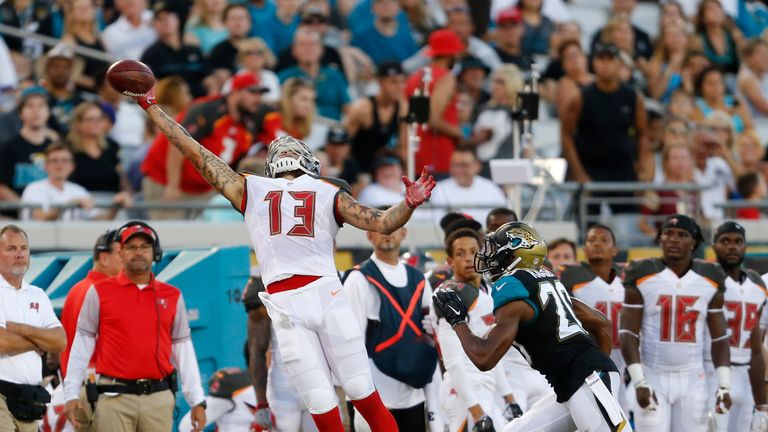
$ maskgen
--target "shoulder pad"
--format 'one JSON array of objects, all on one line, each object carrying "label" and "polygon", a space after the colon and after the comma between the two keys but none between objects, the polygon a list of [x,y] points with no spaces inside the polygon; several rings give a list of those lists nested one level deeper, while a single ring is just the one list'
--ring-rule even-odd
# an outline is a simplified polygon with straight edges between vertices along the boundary
[{"label": "shoulder pad", "polygon": [[226,368],[216,371],[209,380],[209,395],[215,397],[231,399],[236,391],[252,384],[247,372],[239,368]]},{"label": "shoulder pad", "polygon": [[494,305],[494,311],[509,302],[519,300],[527,300],[530,296],[529,292],[525,285],[525,282],[518,277],[518,275],[529,275],[526,277],[531,278],[532,276],[526,272],[516,272],[519,274],[517,275],[508,274],[503,276],[494,283],[491,291],[491,295]]},{"label": "shoulder pad", "polygon": [[321,176],[317,176],[311,175],[312,177],[330,184],[335,187],[351,195],[352,191],[351,186],[345,180],[341,179]]},{"label": "shoulder pad", "polygon": [[766,288],[765,281],[764,281],[759,273],[751,269],[744,269],[744,271],[747,276],[747,278],[757,285],[763,288]]},{"label": "shoulder pad", "polygon": [[570,292],[575,286],[581,284],[594,280],[596,276],[588,264],[582,262],[578,264],[569,264],[562,266],[562,269],[560,273],[559,279]]},{"label": "shoulder pad", "polygon": [[623,267],[623,271],[621,277],[625,283],[634,285],[639,279],[661,272],[665,267],[660,258],[648,258],[647,259],[633,260],[629,262]]},{"label": "shoulder pad", "polygon": [[470,309],[477,299],[479,295],[479,288],[469,283],[459,282],[453,279],[449,279],[440,284],[438,288],[449,288],[456,292],[464,305],[469,309]]},{"label": "shoulder pad", "polygon": [[437,267],[431,271],[429,276],[428,281],[433,288],[435,288],[445,281],[449,279],[453,276],[453,272],[451,267],[446,265],[444,266]]},{"label": "shoulder pad", "polygon": [[711,281],[715,285],[714,287],[719,291],[725,291],[725,282],[726,276],[719,264],[698,259],[693,259],[692,270],[701,276]]}]

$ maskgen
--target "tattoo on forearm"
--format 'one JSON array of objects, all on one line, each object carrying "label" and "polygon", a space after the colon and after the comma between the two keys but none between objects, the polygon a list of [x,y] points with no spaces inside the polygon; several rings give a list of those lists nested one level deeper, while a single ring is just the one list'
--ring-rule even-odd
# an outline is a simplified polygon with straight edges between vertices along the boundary
[{"label": "tattoo on forearm", "polygon": [[384,232],[390,232],[395,230],[404,225],[410,216],[412,210],[403,203],[401,203],[386,210],[386,211],[366,206],[359,203],[346,193],[341,193],[339,207],[342,212],[350,223],[354,225],[372,228],[377,224]]}]

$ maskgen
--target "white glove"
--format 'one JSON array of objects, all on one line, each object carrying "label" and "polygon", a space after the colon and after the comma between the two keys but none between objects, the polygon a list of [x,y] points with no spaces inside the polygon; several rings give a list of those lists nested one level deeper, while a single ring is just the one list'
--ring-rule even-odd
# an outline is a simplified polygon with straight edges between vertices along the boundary
[{"label": "white glove", "polygon": [[423,328],[426,333],[431,336],[434,336],[434,330],[432,322],[429,315],[426,315],[422,318],[421,323]]},{"label": "white glove", "polygon": [[753,416],[751,427],[751,432],[768,432],[768,412],[765,411],[755,410]]}]

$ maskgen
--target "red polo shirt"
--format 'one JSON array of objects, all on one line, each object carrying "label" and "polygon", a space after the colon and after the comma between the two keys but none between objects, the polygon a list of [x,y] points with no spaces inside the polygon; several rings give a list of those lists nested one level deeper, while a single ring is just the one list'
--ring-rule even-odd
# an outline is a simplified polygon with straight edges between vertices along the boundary
[{"label": "red polo shirt", "polygon": [[[99,359],[96,368],[97,373],[111,377],[131,380],[140,379],[161,379],[169,375],[174,369],[170,361],[173,341],[189,337],[189,331],[184,303],[179,290],[173,286],[154,279],[142,290],[121,272],[118,276],[102,280],[94,285],[98,300],[97,314],[82,318],[78,328],[89,333],[96,329],[97,337],[94,355]],[[95,324],[97,319],[97,329],[87,328]],[[88,312],[94,314],[92,306]]]},{"label": "red polo shirt", "polygon": [[[67,341],[67,345],[60,358],[62,378],[66,376],[67,366],[77,327],[77,322],[85,296],[89,288],[99,281],[108,278],[108,275],[97,271],[91,270],[84,279],[73,286],[68,293],[62,310],[61,321],[66,333]],[[91,361],[92,365],[95,361],[95,354]]]}]

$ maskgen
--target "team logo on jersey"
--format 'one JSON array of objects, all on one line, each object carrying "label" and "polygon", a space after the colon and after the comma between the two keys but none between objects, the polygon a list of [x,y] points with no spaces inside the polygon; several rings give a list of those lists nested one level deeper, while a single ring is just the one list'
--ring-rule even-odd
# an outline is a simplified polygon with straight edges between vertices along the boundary
[{"label": "team logo on jersey", "polygon": [[158,299],[157,300],[157,305],[165,309],[167,308],[167,300],[164,298],[160,298]]},{"label": "team logo on jersey", "polygon": [[509,240],[509,249],[513,250],[522,249],[531,249],[535,246],[539,244],[539,242],[529,231],[521,229],[512,229],[507,232],[507,236]]},{"label": "team logo on jersey", "polygon": [[39,312],[39,303],[37,302],[31,302],[29,306],[29,309],[32,309],[36,311],[37,312]]}]

